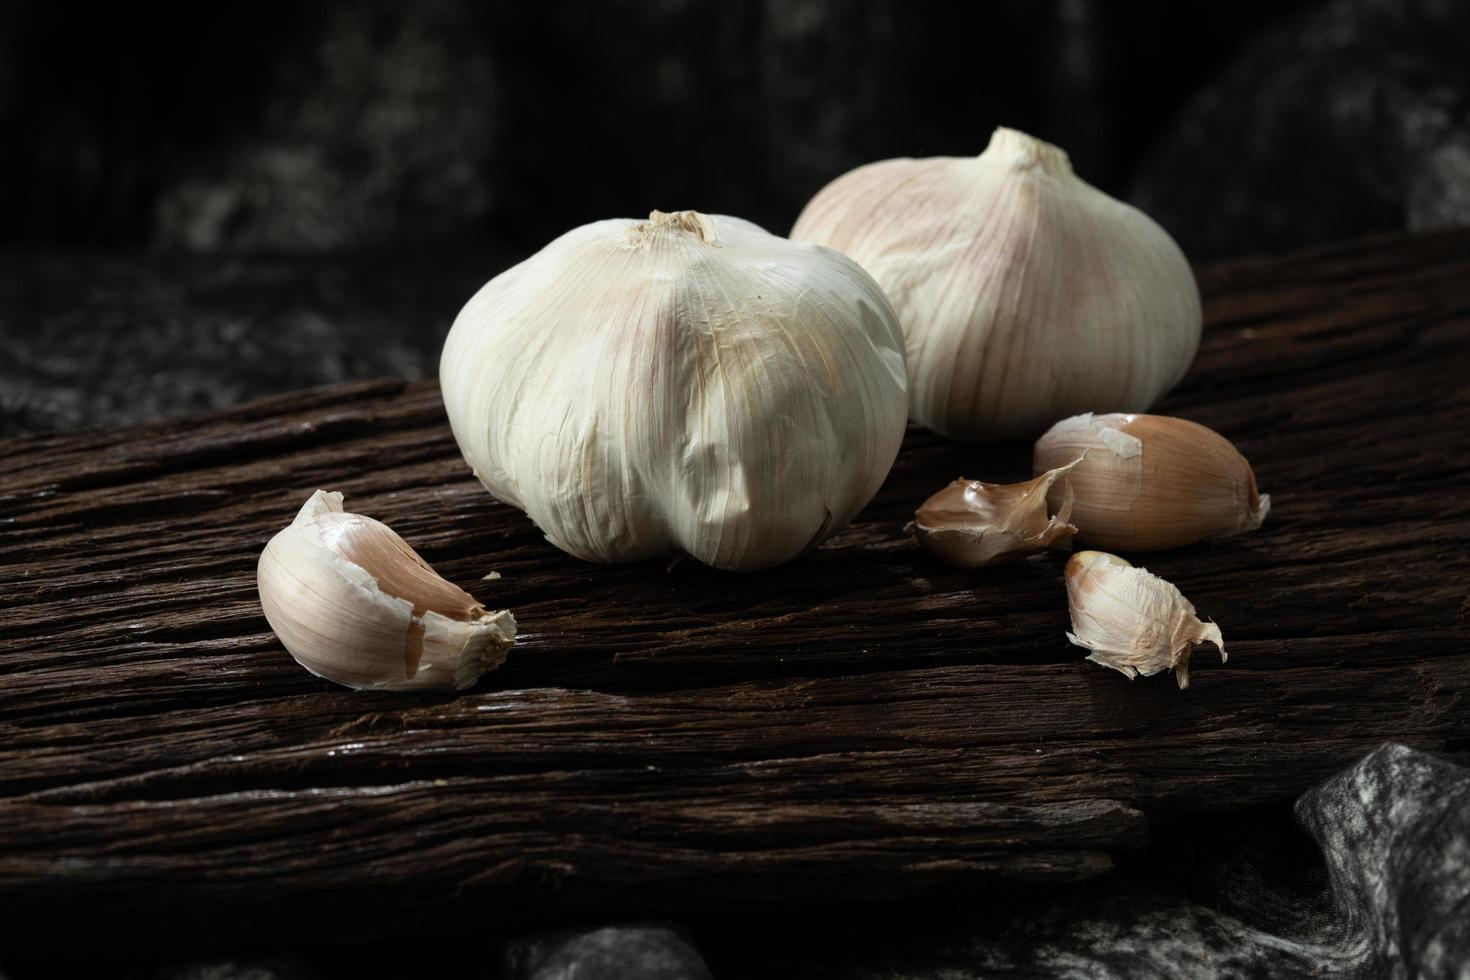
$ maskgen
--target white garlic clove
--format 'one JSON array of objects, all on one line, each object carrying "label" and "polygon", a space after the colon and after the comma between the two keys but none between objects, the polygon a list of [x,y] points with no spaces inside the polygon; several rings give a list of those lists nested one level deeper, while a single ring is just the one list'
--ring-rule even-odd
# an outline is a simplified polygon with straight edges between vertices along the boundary
[{"label": "white garlic clove", "polygon": [[1068,549],[1076,528],[1069,523],[1073,495],[1068,482],[1062,479],[1060,503],[1049,517],[1048,491],[1075,466],[1075,462],[1049,471],[1028,482],[1001,485],[958,479],[926,500],[916,512],[915,519],[908,527],[922,547],[947,564],[961,568],[980,568],[1015,560],[1052,548]]},{"label": "white garlic clove", "polygon": [[905,430],[907,398],[900,329],[881,287],[855,263],[831,249],[787,241],[738,218],[683,212],[597,222],[572,230],[482,288],[457,317],[443,351],[439,373],[447,412],[463,456],[492,495],[527,512],[551,543],[579,558],[601,562],[634,561],[683,552],[708,565],[737,571],[770,567],[800,555],[843,527],[876,493],[895,459]]},{"label": "white garlic clove", "polygon": [[1065,573],[1073,632],[1066,634],[1072,643],[1090,650],[1088,660],[1122,672],[1131,679],[1138,675],[1149,676],[1165,670],[1174,670],[1179,688],[1189,687],[1188,668],[1192,646],[1205,642],[1214,643],[1224,663],[1227,659],[1219,626],[1198,620],[1194,607],[1171,583],[1116,556],[1094,550],[1075,553],[1067,562]]},{"label": "white garlic clove", "polygon": [[1035,436],[1056,418],[1091,409],[1142,411],[1182,379],[1196,353],[1203,323],[1194,273],[1173,239],[1147,215],[1076,178],[1064,151],[1015,130],[999,128],[979,158],[892,159],[859,168],[833,181],[811,200],[792,229],[792,238],[830,245],[856,259],[885,289],[904,328],[910,384],[910,415],[916,421],[953,439],[976,440]]},{"label": "white garlic clove", "polygon": [[1160,550],[1250,531],[1260,526],[1270,509],[1270,497],[1258,493],[1255,476],[1248,462],[1230,442],[1203,425],[1169,416],[1089,413],[1059,421],[1035,443],[1032,469],[1039,473],[1086,454],[1069,476],[1076,498],[1072,514],[1079,542],[1098,548],[1128,551]]},{"label": "white garlic clove", "polygon": [[270,540],[259,559],[257,577],[262,610],[276,635],[298,663],[317,676],[354,688],[455,690],[471,686],[484,672],[501,664],[515,639],[515,619],[509,611],[489,612],[473,597],[438,575],[394,530],[367,516],[344,512],[341,493],[315,491],[292,522]]}]

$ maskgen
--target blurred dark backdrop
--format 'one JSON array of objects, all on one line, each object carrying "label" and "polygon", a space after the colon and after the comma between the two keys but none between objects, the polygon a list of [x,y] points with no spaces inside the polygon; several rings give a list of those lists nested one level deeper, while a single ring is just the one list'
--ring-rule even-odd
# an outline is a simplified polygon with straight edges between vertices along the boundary
[{"label": "blurred dark backdrop", "polygon": [[[1436,220],[1433,161],[1449,130],[1465,138],[1470,26],[1464,3],[1260,0],[1221,4],[1063,0],[957,4],[904,0],[628,0],[479,4],[466,0],[340,4],[267,0],[248,5],[104,5],[92,10],[24,0],[0,7],[0,224],[8,242],[113,243],[304,250],[470,236],[534,246],[585,220],[688,207],[740,214],[782,233],[815,189],[850,167],[887,156],[978,153],[996,123],[1025,129],[1066,147],[1083,177],[1116,195],[1143,198],[1198,258]],[[1244,197],[1319,209],[1301,219],[1250,219]],[[1464,219],[1467,190],[1459,187],[1456,214]]]},{"label": "blurred dark backdrop", "polygon": [[16,0],[0,5],[0,434],[123,421],[224,404],[266,392],[364,375],[432,375],[447,322],[477,284],[566,229],[591,220],[683,208],[738,214],[783,234],[814,191],[850,167],[889,156],[978,153],[997,123],[1024,129],[1065,147],[1082,177],[1149,210],[1197,261],[1387,230],[1470,224],[1470,2],[1456,0],[1251,0],[1193,5],[1157,0],[1000,0],[973,4],[892,0],[544,0],[492,3],[453,0],[96,6]]}]

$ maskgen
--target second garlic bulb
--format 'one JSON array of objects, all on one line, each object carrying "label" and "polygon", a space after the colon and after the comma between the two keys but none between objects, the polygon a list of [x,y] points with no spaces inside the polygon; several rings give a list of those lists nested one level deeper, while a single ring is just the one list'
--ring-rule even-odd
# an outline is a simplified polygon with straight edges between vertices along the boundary
[{"label": "second garlic bulb", "polygon": [[1057,419],[1086,411],[1143,411],[1185,375],[1202,335],[1200,299],[1192,270],[1172,238],[1144,213],[1099,191],[1075,176],[1064,151],[1017,131],[1000,128],[979,158],[894,159],[867,165],[838,178],[817,194],[798,219],[791,237],[833,246],[857,260],[885,289],[905,330],[912,419],[944,435],[964,441],[1035,436]]},{"label": "second garlic bulb", "polygon": [[578,557],[599,562],[632,561],[680,551],[716,567],[744,570],[774,566],[802,553],[845,525],[875,494],[895,459],[905,429],[907,397],[901,330],[883,291],[855,262],[830,249],[781,239],[741,219],[688,212],[653,213],[648,221],[606,220],[577,228],[487,284],[462,310],[444,346],[439,374],[455,440],[482,483],[498,498],[526,511],[553,544]]}]

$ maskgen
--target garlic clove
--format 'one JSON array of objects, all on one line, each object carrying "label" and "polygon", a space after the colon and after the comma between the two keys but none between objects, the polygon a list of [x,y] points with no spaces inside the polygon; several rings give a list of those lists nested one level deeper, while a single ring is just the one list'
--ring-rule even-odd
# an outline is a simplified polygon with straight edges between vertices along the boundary
[{"label": "garlic clove", "polygon": [[733,571],[768,568],[801,555],[847,524],[877,492],[893,463],[906,429],[907,397],[900,328],[881,287],[851,259],[825,247],[788,241],[738,218],[684,211],[596,222],[573,230],[485,285],[460,312],[443,348],[439,379],[457,445],[481,482],[495,497],[525,511],[552,544],[586,561],[619,562],[658,558],[681,551],[706,564]]},{"label": "garlic clove", "polygon": [[[1250,531],[1260,526],[1270,510],[1270,497],[1259,493],[1253,471],[1247,461],[1228,440],[1204,426],[1182,419],[1164,416],[1121,414],[1094,415],[1090,413],[1059,421],[1035,443],[1032,469],[1039,473],[1086,454],[1068,477],[1076,496],[1071,519],[1078,529],[1077,540],[1095,548],[1130,551],[1160,550]],[[1060,503],[1054,488],[1053,505]]]},{"label": "garlic clove", "polygon": [[484,671],[500,666],[515,638],[515,619],[509,611],[488,612],[476,599],[438,575],[394,530],[369,517],[344,511],[342,494],[317,490],[302,507],[293,522],[270,540],[259,559],[257,577],[262,610],[278,638],[297,661],[311,673],[351,688],[454,690],[471,686]]},{"label": "garlic clove", "polygon": [[979,157],[888,160],[863,166],[833,181],[813,198],[796,221],[791,238],[829,245],[849,255],[877,279],[891,300],[904,330],[912,420],[951,438],[970,440],[1033,437],[1056,419],[1085,410],[1142,411],[1182,379],[1197,351],[1203,325],[1197,284],[1186,258],[1168,233],[1142,212],[1090,186],[1074,174],[1065,151],[1015,130],[998,128]]},{"label": "garlic clove", "polygon": [[1072,490],[1064,479],[1056,514],[1048,517],[1048,491],[1076,465],[1075,461],[1025,482],[1001,485],[958,479],[926,500],[915,513],[915,520],[906,527],[924,548],[944,563],[961,568],[981,568],[1022,558],[1050,548],[1068,549],[1076,528],[1068,522],[1072,504]]},{"label": "garlic clove", "polygon": [[1067,562],[1065,572],[1072,631],[1066,635],[1072,643],[1092,651],[1086,659],[1121,672],[1131,679],[1139,675],[1150,676],[1164,670],[1174,670],[1179,688],[1189,687],[1188,668],[1192,646],[1205,642],[1214,643],[1224,663],[1227,659],[1219,626],[1198,620],[1194,607],[1171,583],[1114,555],[1097,551],[1076,552]]}]

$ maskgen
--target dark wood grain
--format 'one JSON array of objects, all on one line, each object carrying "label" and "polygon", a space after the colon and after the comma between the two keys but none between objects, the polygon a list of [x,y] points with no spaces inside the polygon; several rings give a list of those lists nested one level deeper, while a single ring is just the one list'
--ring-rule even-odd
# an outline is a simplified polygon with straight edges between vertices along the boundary
[{"label": "dark wood grain", "polygon": [[[590,566],[556,552],[522,515],[483,493],[457,454],[433,384],[361,383],[258,402],[205,419],[0,443],[0,913],[27,940],[83,932],[73,910],[102,900],[109,930],[168,946],[188,943],[182,923],[208,920],[217,933],[333,936],[531,920],[601,903],[623,908],[895,897],[1013,882],[1071,882],[1107,871],[1113,852],[1146,845],[1149,824],[1285,800],[1388,738],[1426,747],[1465,747],[1470,736],[1470,234],[1387,238],[1201,270],[1209,330],[1195,370],[1160,409],[1208,424],[1238,443],[1275,506],[1259,533],[1145,558],[1222,626],[1232,658],[1223,666],[1202,655],[1184,693],[1167,676],[1134,682],[1085,662],[1069,643],[1060,556],[982,572],[949,571],[923,554],[900,530],[918,502],[956,475],[1000,480],[1027,476],[1029,446],[962,447],[913,430],[889,481],[860,519],[808,558],[764,574],[731,575],[689,565]],[[258,552],[317,486],[345,492],[349,506],[389,522],[448,577],[491,605],[515,610],[522,636],[505,667],[457,697],[352,693],[305,674],[274,640],[259,610],[253,575]]]}]

